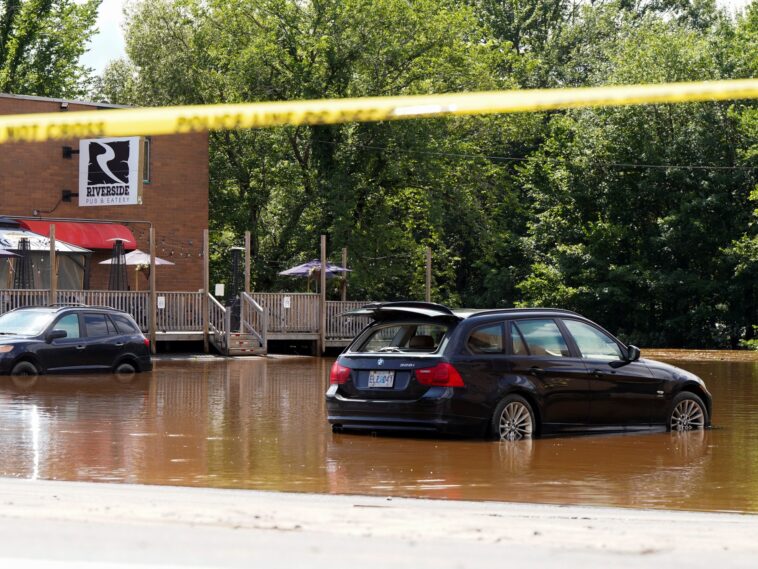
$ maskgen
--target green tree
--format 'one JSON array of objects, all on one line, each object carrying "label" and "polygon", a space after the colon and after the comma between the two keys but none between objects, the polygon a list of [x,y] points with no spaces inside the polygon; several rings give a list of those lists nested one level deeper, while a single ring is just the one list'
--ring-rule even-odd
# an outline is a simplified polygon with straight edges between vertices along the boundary
[{"label": "green tree", "polygon": [[94,32],[99,0],[87,0],[81,3],[70,0],[0,0],[0,92],[53,97],[85,97],[90,87],[90,70],[79,64],[79,59],[86,49],[86,44]]}]

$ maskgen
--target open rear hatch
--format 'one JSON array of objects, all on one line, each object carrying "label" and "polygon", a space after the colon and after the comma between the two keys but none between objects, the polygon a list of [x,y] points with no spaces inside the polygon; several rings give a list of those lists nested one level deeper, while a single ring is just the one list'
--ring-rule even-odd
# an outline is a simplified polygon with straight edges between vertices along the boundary
[{"label": "open rear hatch", "polygon": [[[457,375],[454,369],[443,361],[442,354],[450,331],[460,319],[448,308],[438,304],[418,302],[372,303],[344,314],[351,316],[368,316],[375,322],[361,333],[334,365],[332,383],[339,383],[339,394],[344,398],[371,400],[418,400],[433,386],[458,386],[461,377],[454,378],[451,385],[450,373]],[[335,368],[339,380],[335,381]]]},{"label": "open rear hatch", "polygon": [[376,321],[383,321],[395,319],[400,320],[406,320],[410,318],[426,318],[456,321],[460,320],[460,317],[456,315],[447,307],[440,304],[423,302],[407,301],[399,302],[370,303],[359,308],[342,314],[342,316],[367,316]]}]

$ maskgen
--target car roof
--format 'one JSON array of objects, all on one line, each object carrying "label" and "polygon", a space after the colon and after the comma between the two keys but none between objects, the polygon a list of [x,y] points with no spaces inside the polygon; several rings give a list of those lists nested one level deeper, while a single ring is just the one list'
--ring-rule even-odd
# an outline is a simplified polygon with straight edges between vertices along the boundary
[{"label": "car roof", "polygon": [[547,315],[570,315],[585,318],[572,310],[556,308],[530,307],[528,308],[514,308],[492,309],[459,309],[453,310],[454,314],[462,319],[472,318],[473,317],[495,315],[524,316]]},{"label": "car roof", "polygon": [[53,313],[57,313],[72,310],[82,310],[93,311],[110,312],[129,315],[129,313],[118,309],[106,306],[93,306],[81,304],[54,304],[56,305],[19,307],[12,310],[13,311],[21,311],[32,310]]},{"label": "car roof", "polygon": [[583,318],[577,313],[569,310],[556,308],[513,308],[491,309],[457,309],[453,310],[443,304],[412,301],[370,303],[356,309],[343,313],[343,316],[367,316],[375,320],[407,319],[413,317],[426,317],[460,321],[482,316],[494,316],[503,315],[514,316],[557,315],[566,314]]}]

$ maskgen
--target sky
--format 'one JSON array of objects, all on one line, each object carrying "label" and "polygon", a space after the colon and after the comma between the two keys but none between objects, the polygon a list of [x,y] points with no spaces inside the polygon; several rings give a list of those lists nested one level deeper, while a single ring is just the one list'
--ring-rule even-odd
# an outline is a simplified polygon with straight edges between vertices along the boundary
[{"label": "sky", "polygon": [[[99,10],[97,25],[99,31],[92,39],[89,50],[81,59],[82,63],[94,69],[100,75],[109,62],[125,56],[125,46],[122,29],[123,19],[123,8],[130,0],[102,0]],[[718,4],[731,10],[739,10],[748,4],[752,0],[717,0]]]}]

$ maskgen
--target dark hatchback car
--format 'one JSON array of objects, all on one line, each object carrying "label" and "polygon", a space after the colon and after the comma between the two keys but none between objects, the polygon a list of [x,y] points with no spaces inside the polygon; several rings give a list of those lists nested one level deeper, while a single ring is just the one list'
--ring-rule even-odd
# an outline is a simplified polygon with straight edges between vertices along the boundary
[{"label": "dark hatchback car", "polygon": [[598,325],[574,312],[556,309],[510,309],[456,312],[437,304],[414,302],[371,304],[348,314],[368,316],[374,321],[357,336],[333,365],[326,400],[328,420],[335,429],[401,430],[431,430],[446,433],[492,436],[506,441],[559,432],[635,430],[662,427],[672,430],[704,429],[710,425],[712,399],[702,379],[685,370],[652,360],[640,359],[640,349],[622,343]]},{"label": "dark hatchback car", "polygon": [[17,308],[0,316],[0,373],[16,375],[32,375],[72,371],[114,371],[120,374],[152,370],[149,342],[129,314],[111,308],[78,306]]}]

